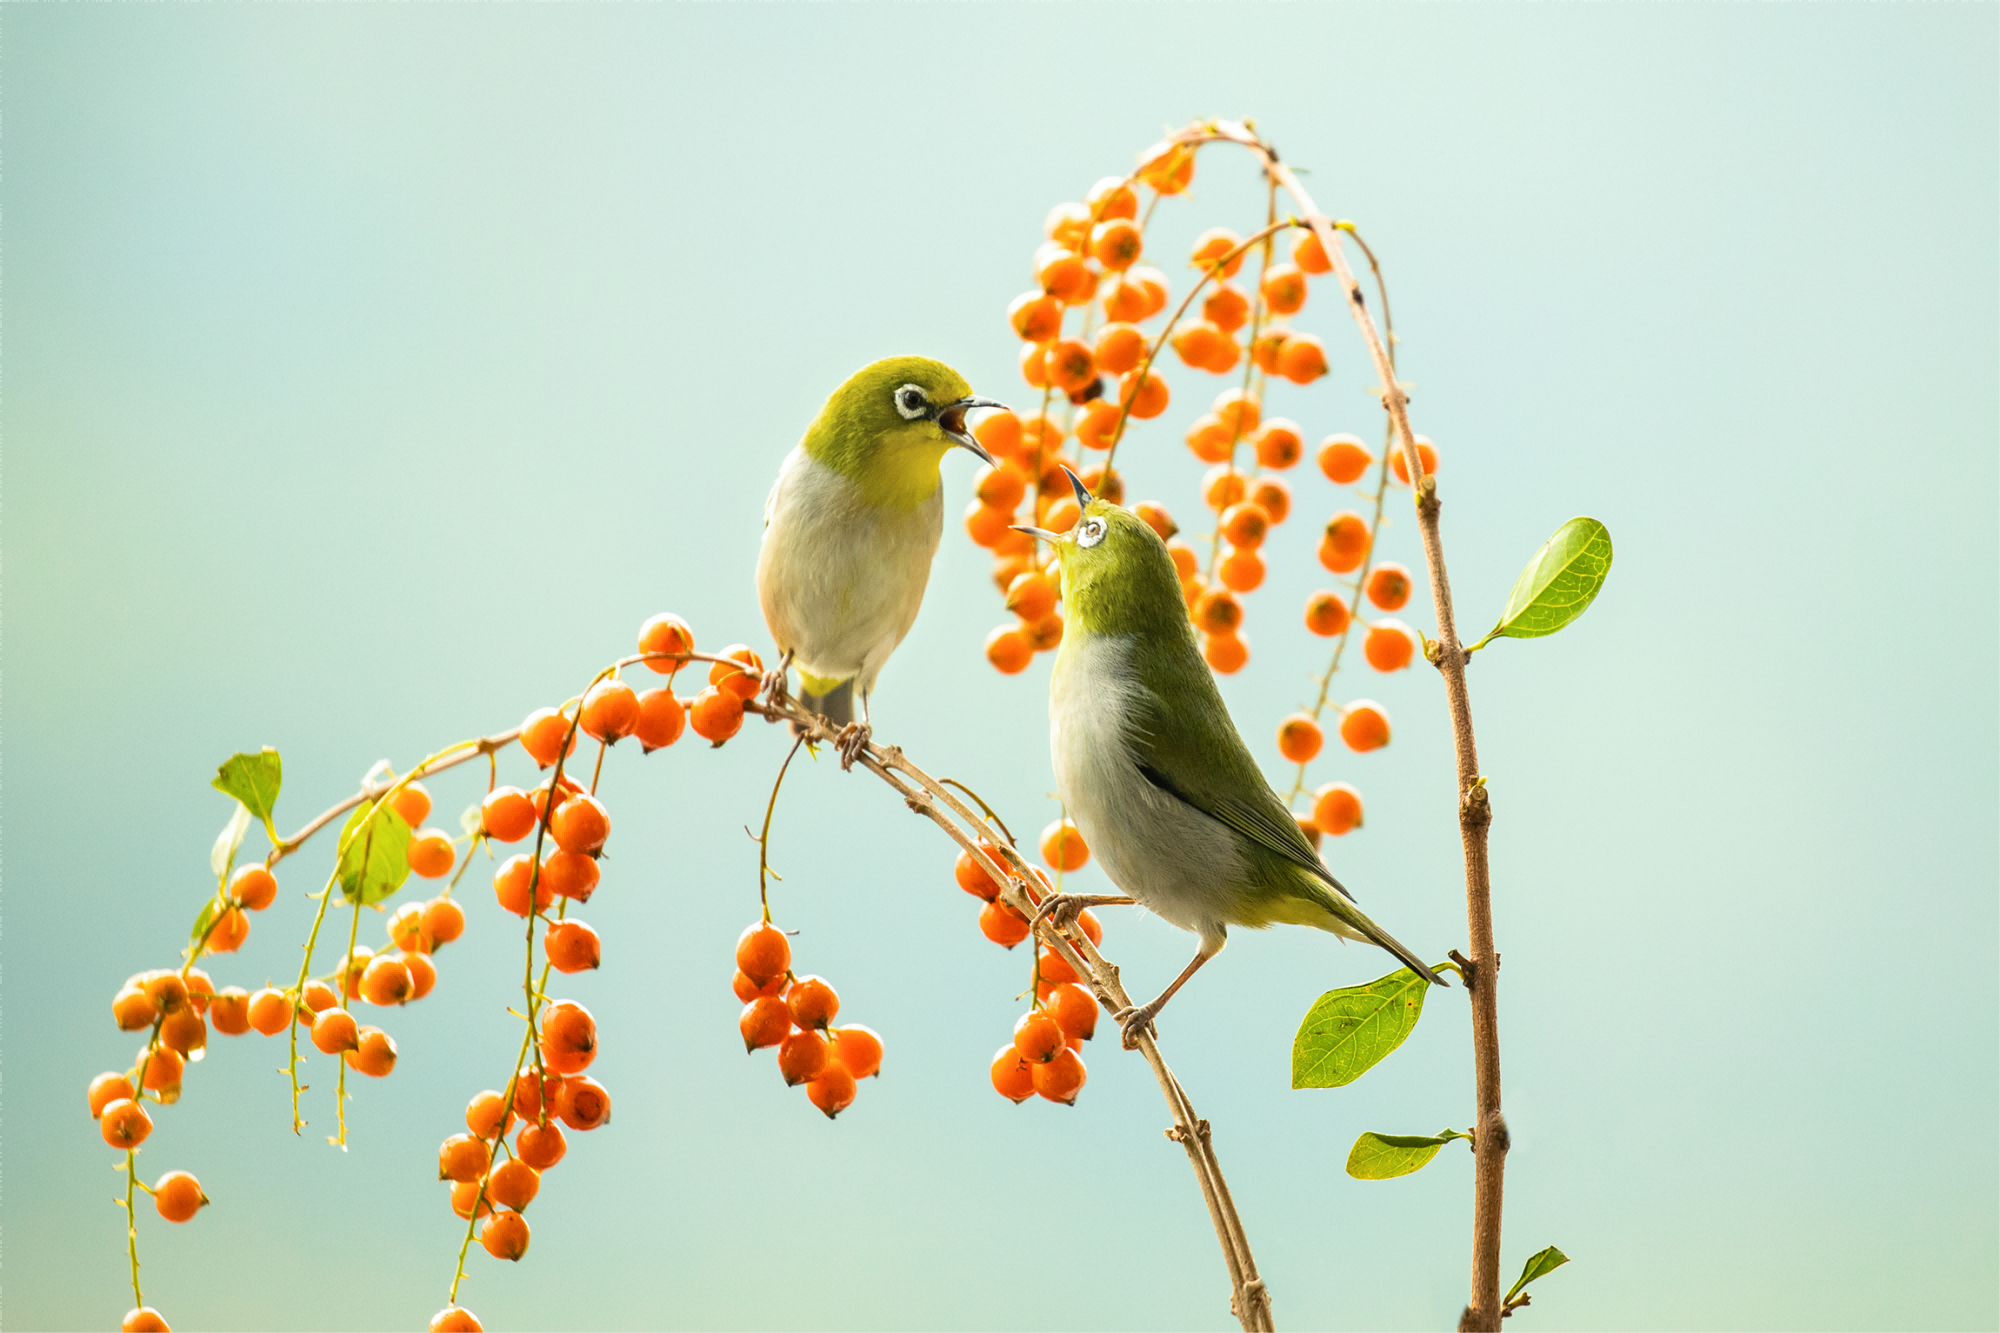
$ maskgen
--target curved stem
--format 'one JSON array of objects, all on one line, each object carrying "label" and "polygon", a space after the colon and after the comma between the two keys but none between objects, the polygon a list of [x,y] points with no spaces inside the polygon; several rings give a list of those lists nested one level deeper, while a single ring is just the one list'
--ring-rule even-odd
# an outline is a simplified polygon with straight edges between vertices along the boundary
[{"label": "curved stem", "polygon": [[801,734],[795,740],[782,763],[771,792],[759,839],[760,862],[759,866],[760,900],[763,923],[770,924],[771,916],[768,901],[768,879],[770,872],[768,858],[768,842],[778,794],[790,764],[806,738]]},{"label": "curved stem", "polygon": [[128,1221],[128,1256],[135,1309],[145,1305],[141,1289],[136,1234],[136,1212],[134,1202],[134,1193],[139,1184],[136,1173],[136,1149],[128,1149],[126,1155],[126,1189],[123,1202]]}]

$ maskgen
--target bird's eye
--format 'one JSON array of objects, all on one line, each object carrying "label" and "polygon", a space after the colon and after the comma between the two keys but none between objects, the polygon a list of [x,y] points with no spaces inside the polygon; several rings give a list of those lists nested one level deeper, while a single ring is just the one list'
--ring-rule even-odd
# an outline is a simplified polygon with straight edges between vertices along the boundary
[{"label": "bird's eye", "polygon": [[907,384],[897,389],[892,398],[899,414],[906,420],[918,420],[927,414],[929,403],[928,397],[922,389],[917,386]]},{"label": "bird's eye", "polygon": [[1087,548],[1093,547],[1101,542],[1106,535],[1107,527],[1102,519],[1093,517],[1085,521],[1078,530],[1077,542],[1079,546]]}]

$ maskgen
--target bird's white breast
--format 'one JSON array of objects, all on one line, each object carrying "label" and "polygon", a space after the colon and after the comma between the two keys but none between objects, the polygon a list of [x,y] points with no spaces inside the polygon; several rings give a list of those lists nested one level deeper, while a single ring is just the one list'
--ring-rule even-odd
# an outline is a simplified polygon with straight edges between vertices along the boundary
[{"label": "bird's white breast", "polygon": [[1221,824],[1154,786],[1131,759],[1125,740],[1135,723],[1133,709],[1145,690],[1131,664],[1134,639],[1091,634],[1073,626],[1066,631],[1051,683],[1051,752],[1060,796],[1108,876],[1120,889],[1169,922],[1219,942],[1227,915],[1221,908],[1242,878],[1245,869],[1230,832]]}]

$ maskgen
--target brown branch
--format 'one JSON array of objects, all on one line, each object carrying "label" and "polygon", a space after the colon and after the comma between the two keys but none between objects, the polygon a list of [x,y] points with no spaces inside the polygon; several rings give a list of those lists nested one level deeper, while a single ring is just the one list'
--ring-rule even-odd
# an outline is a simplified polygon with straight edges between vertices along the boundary
[{"label": "brown branch", "polygon": [[[1231,1308],[1246,1331],[1273,1330],[1270,1301],[1213,1149],[1209,1124],[1200,1119],[1148,1033],[1141,1035],[1138,1046],[1162,1090],[1174,1122],[1166,1134],[1185,1148],[1222,1248],[1232,1287]],[[1033,921],[1041,889],[1031,866],[1012,843],[992,838],[993,827],[941,782],[910,762],[899,746],[869,744],[860,755],[860,764],[888,784],[913,811],[931,820],[979,864],[1001,889],[1001,901]],[[1114,1014],[1134,1006],[1120,982],[1118,969],[1101,955],[1077,925],[1058,927],[1047,916],[1035,922],[1034,933],[1082,977],[1106,1011]],[[746,703],[746,709],[773,721],[788,721],[810,742],[833,744],[837,731],[787,698]],[[981,843],[982,838],[1000,852],[997,861]]]},{"label": "brown branch", "polygon": [[1258,156],[1271,179],[1292,196],[1326,253],[1375,366],[1383,400],[1412,481],[1439,636],[1430,658],[1443,677],[1455,748],[1470,944],[1470,970],[1477,1106],[1472,1291],[1459,1328],[1466,1330],[1498,1330],[1502,1315],[1499,1272],[1504,1173],[1508,1136],[1502,1112],[1497,1013],[1497,962],[1492,929],[1488,835],[1491,818],[1490,800],[1480,776],[1464,671],[1468,656],[1457,633],[1439,529],[1440,504],[1435,477],[1424,474],[1408,417],[1408,399],[1340,243],[1338,230],[1317,208],[1292,172],[1255,133],[1238,123],[1216,122],[1189,133],[1241,144]]}]

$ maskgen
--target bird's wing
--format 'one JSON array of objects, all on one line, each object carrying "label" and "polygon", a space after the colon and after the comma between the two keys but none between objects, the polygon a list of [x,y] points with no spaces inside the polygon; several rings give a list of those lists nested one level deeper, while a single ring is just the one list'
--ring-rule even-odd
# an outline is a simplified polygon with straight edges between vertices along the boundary
[{"label": "bird's wing", "polygon": [[1131,758],[1148,782],[1306,871],[1351,900],[1354,896],[1330,873],[1258,767],[1236,729],[1207,668],[1190,649],[1187,660],[1164,663],[1161,678],[1144,682],[1147,686],[1129,715],[1125,741]]}]

